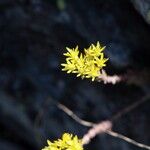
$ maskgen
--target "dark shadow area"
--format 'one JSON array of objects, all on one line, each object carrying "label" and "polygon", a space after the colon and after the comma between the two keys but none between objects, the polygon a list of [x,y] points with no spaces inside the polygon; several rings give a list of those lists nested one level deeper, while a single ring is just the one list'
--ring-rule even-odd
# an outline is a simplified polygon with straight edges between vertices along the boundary
[{"label": "dark shadow area", "polygon": [[[150,26],[134,7],[133,3],[129,0],[56,0],[0,0],[0,150],[39,150],[45,146],[47,139],[56,139],[61,136],[64,132],[69,132],[77,135],[81,137],[89,130],[77,123],[56,107],[52,101],[47,99],[50,98],[65,105],[75,112],[78,116],[86,120],[94,122],[99,122],[110,118],[123,108],[140,99],[145,95],[150,92],[150,65],[149,61],[150,57]],[[61,64],[64,60],[65,47],[69,47],[74,48],[77,44],[82,49],[98,41],[106,46],[105,53],[109,60],[106,70],[109,74],[125,74],[131,71],[134,75],[131,82],[127,83],[125,82],[114,85],[94,82],[90,80],[77,78],[72,74],[69,75],[61,71]],[[124,116],[114,123],[114,130],[140,142],[150,145],[150,132],[149,128],[150,124],[150,103],[148,101]],[[88,150],[139,150],[141,149],[105,134],[98,136],[92,140],[90,144],[84,148]]]}]

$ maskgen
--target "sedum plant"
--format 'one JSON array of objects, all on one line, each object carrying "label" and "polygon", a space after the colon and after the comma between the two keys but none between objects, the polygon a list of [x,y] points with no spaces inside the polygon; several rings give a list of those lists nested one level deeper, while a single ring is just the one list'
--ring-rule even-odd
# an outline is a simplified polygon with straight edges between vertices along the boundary
[{"label": "sedum plant", "polygon": [[72,48],[72,49],[67,47],[67,52],[63,55],[66,56],[66,62],[62,64],[61,64],[64,68],[63,67],[62,71],[67,71],[67,73],[73,73],[77,74],[77,77],[81,76],[82,80],[84,78],[91,78],[92,80],[93,81],[102,74],[101,73],[102,68],[106,66],[106,64],[105,64],[108,59],[109,58],[104,58],[104,55],[103,50],[105,49],[105,45],[104,47],[101,46],[99,42],[98,41],[96,45],[92,44],[91,44],[89,48],[85,49],[87,48],[84,49],[84,53],[80,53],[77,45],[76,48]]},{"label": "sedum plant", "polygon": [[[104,55],[103,51],[105,48],[106,47],[102,47],[98,41],[96,45],[92,44],[91,44],[89,48],[85,49],[87,48],[84,49],[84,53],[80,53],[77,45],[76,48],[72,48],[72,49],[67,47],[67,52],[63,54],[66,56],[66,62],[62,64],[61,64],[64,68],[61,70],[66,71],[68,72],[66,73],[73,73],[77,74],[77,77],[86,78],[91,78],[93,82],[97,77],[100,77],[103,67],[104,67],[107,65],[105,64],[108,59],[109,58],[105,58]],[[62,136],[62,138],[57,140],[53,142],[47,140],[48,146],[47,146],[41,150],[83,150],[83,140],[78,139],[78,137],[68,133],[64,133]]]}]

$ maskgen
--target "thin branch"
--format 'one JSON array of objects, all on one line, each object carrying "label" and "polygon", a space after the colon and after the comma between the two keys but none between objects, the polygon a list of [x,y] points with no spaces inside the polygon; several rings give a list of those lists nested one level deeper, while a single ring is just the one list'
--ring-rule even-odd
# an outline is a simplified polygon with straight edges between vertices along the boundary
[{"label": "thin branch", "polygon": [[95,125],[90,129],[88,131],[83,137],[82,139],[82,143],[83,145],[88,144],[90,143],[91,139],[93,139],[96,135],[104,133],[106,133],[107,130],[111,130],[112,126],[112,122],[108,120],[104,121],[103,121]]},{"label": "thin branch", "polygon": [[63,111],[69,116],[73,119],[80,124],[82,124],[84,126],[91,127],[95,125],[94,123],[83,120],[76,115],[75,115],[73,111],[72,111],[64,105],[59,103],[58,102],[57,107]]},{"label": "thin branch", "polygon": [[[138,147],[143,148],[149,150],[150,150],[150,146],[137,142],[136,141],[114,131],[110,130],[112,126],[112,122],[110,121],[113,121],[119,118],[123,115],[129,112],[137,107],[146,101],[150,98],[150,96],[149,95],[144,97],[140,100],[127,107],[120,112],[109,120],[104,121],[99,123],[95,123],[87,121],[84,120],[79,117],[72,111],[64,105],[59,103],[58,103],[51,98],[48,98],[45,103],[49,103],[47,102],[50,101],[54,103],[57,107],[63,111],[69,116],[77,122],[82,125],[87,127],[91,127],[91,128],[83,137],[83,144],[88,144],[92,138],[99,134],[105,133],[113,137],[115,137],[121,139]],[[42,111],[41,110],[36,119],[36,123],[39,122],[42,117],[40,116],[42,116],[44,112]]]},{"label": "thin branch", "polygon": [[106,131],[106,133],[114,137],[119,138],[127,142],[139,147],[142,148],[149,150],[150,150],[150,146],[143,144],[138,142],[123,135],[115,132],[113,131],[108,131],[110,130]]},{"label": "thin branch", "polygon": [[111,84],[115,84],[123,80],[121,76],[117,75],[111,75],[113,76],[107,75],[107,74],[105,70],[103,70],[102,69],[101,74],[97,79],[98,83],[99,82],[103,81],[105,85],[106,84],[111,83]]},{"label": "thin branch", "polygon": [[[91,127],[92,127],[88,132],[88,133],[83,136],[83,144],[86,144],[91,141],[90,140],[98,134],[106,133],[107,134],[113,136],[111,137],[115,137],[123,140],[138,147],[145,149],[150,150],[150,146],[140,143],[134,140],[123,135],[116,132],[110,130],[110,129],[112,125],[112,124],[109,120],[101,122],[102,123],[97,124],[83,120],[80,118],[72,111],[68,108],[62,104],[59,104],[58,108],[65,112],[68,115],[73,119],[80,124],[84,126]],[[104,127],[103,129],[101,128]]]},{"label": "thin branch", "polygon": [[112,121],[116,120],[129,112],[131,112],[131,111],[139,106],[145,102],[149,100],[150,100],[150,95],[149,94],[145,96],[141,99],[126,107],[111,118]]},{"label": "thin branch", "polygon": [[79,117],[71,110],[64,105],[59,103],[59,105],[57,105],[57,107],[69,116],[78,123],[84,126],[88,127],[92,127],[97,124],[92,122],[86,121],[84,120]]}]

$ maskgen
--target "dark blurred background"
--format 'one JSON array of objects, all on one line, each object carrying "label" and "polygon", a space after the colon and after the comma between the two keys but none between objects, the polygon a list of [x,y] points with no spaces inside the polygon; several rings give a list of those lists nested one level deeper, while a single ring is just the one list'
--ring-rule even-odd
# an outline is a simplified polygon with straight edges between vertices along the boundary
[{"label": "dark blurred background", "polygon": [[[65,132],[76,134],[81,137],[87,132],[88,128],[82,126],[70,118],[63,112],[57,108],[54,102],[59,102],[65,105],[75,112],[80,117],[86,120],[96,122],[102,121],[109,118],[127,106],[139,100],[150,92],[149,82],[150,78],[150,0],[0,0],[0,150],[39,150],[46,145],[46,140],[49,139],[53,140],[59,137]],[[78,44],[80,48],[88,47],[91,43],[95,43],[98,41],[106,46],[105,55],[110,58],[106,68],[107,73],[111,75],[116,74],[128,76],[128,82],[119,83],[115,85],[99,83],[84,79],[77,78],[73,75],[62,72],[60,64],[64,61],[63,53],[65,52],[65,47],[74,47]],[[142,143],[150,145],[150,119],[149,115],[150,111],[150,103],[147,101],[137,108],[114,122],[113,130],[123,134]],[[141,150],[139,148],[120,140],[104,134],[98,136],[92,140],[90,144],[84,148],[88,150]],[[128,72],[132,72],[129,76]]]}]

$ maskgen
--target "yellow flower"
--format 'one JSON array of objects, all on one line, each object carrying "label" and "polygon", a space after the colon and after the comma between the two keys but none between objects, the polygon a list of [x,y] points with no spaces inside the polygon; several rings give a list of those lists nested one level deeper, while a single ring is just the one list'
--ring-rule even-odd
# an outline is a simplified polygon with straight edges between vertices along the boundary
[{"label": "yellow flower", "polygon": [[67,71],[67,73],[69,73],[73,72],[76,68],[75,66],[71,61],[67,60],[65,61],[68,63],[64,64],[60,64],[65,67],[61,70],[63,71]]},{"label": "yellow flower", "polygon": [[99,76],[100,76],[101,69],[105,66],[107,65],[105,64],[108,59],[104,58],[104,54],[103,51],[105,48],[106,47],[101,47],[100,43],[98,41],[96,45],[92,44],[91,45],[89,48],[85,49],[84,50],[84,54],[80,53],[77,45],[75,49],[66,48],[68,52],[64,54],[66,57],[66,63],[62,64],[61,64],[64,68],[63,67],[62,71],[67,71],[67,73],[76,73],[78,78],[80,75],[82,79],[85,78],[92,78],[92,82],[93,81]]},{"label": "yellow flower", "polygon": [[63,54],[68,57],[67,60],[72,60],[73,61],[78,60],[79,50],[78,51],[78,47],[77,45],[75,49],[73,49],[75,48],[71,49],[67,47],[65,48],[69,51],[66,53]]},{"label": "yellow flower", "polygon": [[82,145],[81,140],[79,140],[77,136],[73,136],[72,134],[64,133],[62,137],[62,139],[59,139],[53,142],[49,141],[49,140],[47,141],[48,145],[49,146],[47,146],[41,150],[83,150],[83,146]]}]

